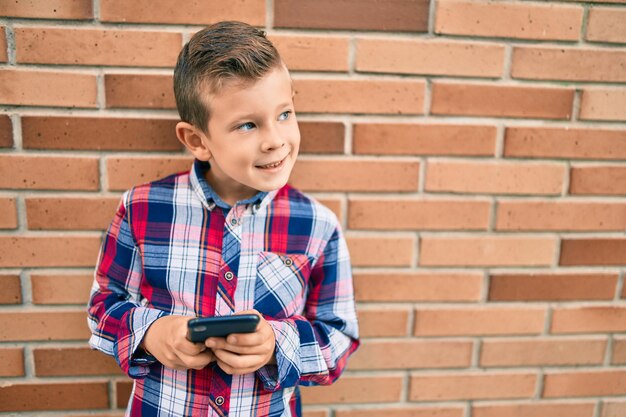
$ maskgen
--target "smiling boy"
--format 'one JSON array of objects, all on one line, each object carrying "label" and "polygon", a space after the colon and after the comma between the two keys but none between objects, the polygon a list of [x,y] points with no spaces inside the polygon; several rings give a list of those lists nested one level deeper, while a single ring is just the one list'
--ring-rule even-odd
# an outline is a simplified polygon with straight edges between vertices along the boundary
[{"label": "smiling boy", "polygon": [[[288,70],[263,32],[240,22],[221,22],[196,33],[181,52],[175,69],[174,90],[181,120],[176,127],[177,137],[196,158],[191,170],[126,191],[102,245],[89,304],[90,346],[115,357],[124,372],[135,380],[126,415],[130,416],[301,416],[299,385],[332,384],[345,368],[347,358],[359,345],[350,265],[347,246],[333,212],[286,184],[299,151],[300,136],[295,116],[292,85]],[[248,312],[262,317],[255,332],[207,339],[203,345],[187,341],[187,321],[194,317],[226,316]]]}]

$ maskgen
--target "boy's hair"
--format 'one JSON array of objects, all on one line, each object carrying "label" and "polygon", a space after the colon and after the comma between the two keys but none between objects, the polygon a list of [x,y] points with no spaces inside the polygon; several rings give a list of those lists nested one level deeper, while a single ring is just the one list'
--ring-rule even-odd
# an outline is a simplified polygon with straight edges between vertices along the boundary
[{"label": "boy's hair", "polygon": [[265,33],[245,23],[233,21],[226,21],[214,24],[196,33],[180,52],[174,72],[174,90],[177,107],[181,120],[190,123],[207,133],[209,116],[209,108],[208,95],[217,93],[225,81],[236,79],[244,82],[260,79],[268,72],[282,62],[278,52],[271,42],[267,39]]}]

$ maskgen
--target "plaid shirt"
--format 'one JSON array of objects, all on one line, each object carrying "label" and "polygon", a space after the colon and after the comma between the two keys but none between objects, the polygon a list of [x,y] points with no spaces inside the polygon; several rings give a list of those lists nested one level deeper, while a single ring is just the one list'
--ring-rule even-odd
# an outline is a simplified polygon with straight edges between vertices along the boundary
[{"label": "plaid shirt", "polygon": [[[131,416],[297,416],[301,415],[298,385],[330,384],[340,376],[349,355],[358,347],[358,332],[348,251],[336,218],[331,211],[289,186],[269,193],[260,193],[254,198],[229,207],[211,189],[203,176],[208,164],[196,161],[191,171],[139,186],[125,193],[101,248],[89,305],[90,346],[115,357],[124,372],[135,380],[127,412]],[[164,367],[138,347],[150,325],[158,318],[171,314],[198,316],[225,316],[247,309],[257,309],[268,321],[276,336],[276,362],[247,375],[227,375],[214,362],[202,370],[179,371]]]}]

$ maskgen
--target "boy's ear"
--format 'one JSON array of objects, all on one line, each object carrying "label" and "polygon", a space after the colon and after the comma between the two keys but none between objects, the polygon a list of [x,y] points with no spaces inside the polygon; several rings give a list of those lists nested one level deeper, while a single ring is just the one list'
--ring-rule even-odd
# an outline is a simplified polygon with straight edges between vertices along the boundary
[{"label": "boy's ear", "polygon": [[207,161],[211,158],[211,154],[210,150],[207,146],[208,138],[206,134],[191,124],[182,121],[177,123],[176,128],[176,134],[180,142],[193,154],[196,159],[203,161]]}]

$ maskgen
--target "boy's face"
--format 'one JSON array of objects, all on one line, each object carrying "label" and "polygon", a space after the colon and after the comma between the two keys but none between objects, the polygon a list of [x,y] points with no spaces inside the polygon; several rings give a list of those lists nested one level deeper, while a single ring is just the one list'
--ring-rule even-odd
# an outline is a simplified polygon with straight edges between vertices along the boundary
[{"label": "boy's face", "polygon": [[299,152],[300,135],[294,111],[292,83],[288,72],[284,65],[279,65],[257,81],[243,83],[238,80],[225,83],[217,94],[213,95],[210,100],[210,116],[208,124],[208,134],[201,139],[210,153],[209,161],[211,165],[207,179],[216,192],[227,202],[232,204],[236,201],[252,197],[259,191],[270,191],[280,188],[286,184]]}]

